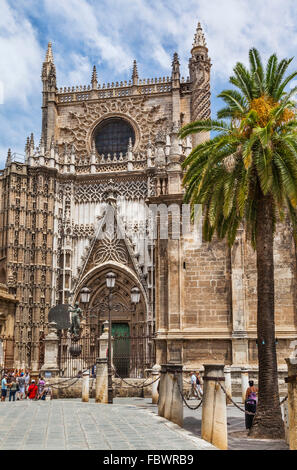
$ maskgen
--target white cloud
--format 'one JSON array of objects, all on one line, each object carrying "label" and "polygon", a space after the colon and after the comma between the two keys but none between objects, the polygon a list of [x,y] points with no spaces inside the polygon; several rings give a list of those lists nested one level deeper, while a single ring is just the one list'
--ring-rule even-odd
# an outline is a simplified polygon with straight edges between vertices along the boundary
[{"label": "white cloud", "polygon": [[[63,33],[74,40],[78,40],[84,43],[104,61],[112,67],[116,67],[118,71],[126,70],[132,59],[122,46],[123,38],[119,37],[118,43],[114,41],[114,36],[118,32],[110,29],[109,34],[104,34],[100,27],[100,19],[104,17],[106,23],[110,22],[107,15],[111,13],[105,8],[102,12],[102,8],[96,9],[90,3],[85,0],[69,0],[61,2],[52,2],[52,0],[45,0],[44,4],[48,15],[53,17],[57,21],[63,23]],[[121,19],[119,14],[118,20]]]},{"label": "white cloud", "polygon": [[29,21],[16,11],[17,10],[10,7],[7,0],[1,0],[0,33],[0,78],[3,84],[4,92],[4,102],[13,101],[27,106],[29,95],[40,87],[41,55],[41,49],[36,37],[35,31]]}]

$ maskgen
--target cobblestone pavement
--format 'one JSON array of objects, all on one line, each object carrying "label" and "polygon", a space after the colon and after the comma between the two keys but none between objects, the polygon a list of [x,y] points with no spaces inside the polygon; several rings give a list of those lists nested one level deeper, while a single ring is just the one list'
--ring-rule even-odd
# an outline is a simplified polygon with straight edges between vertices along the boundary
[{"label": "cobblestone pavement", "polygon": [[135,406],[133,399],[126,403],[122,400],[115,400],[115,404],[111,405],[95,404],[93,400],[88,403],[83,403],[79,400],[53,400],[49,402],[32,402],[28,400],[21,401],[0,403],[0,450],[38,450],[45,449],[58,450],[62,449],[73,450],[93,449],[110,450],[188,450],[214,449],[214,447],[185,430],[174,424],[157,416],[146,408]]},{"label": "cobblestone pavement", "polygon": [[[232,405],[228,405],[227,410],[228,443],[229,450],[289,450],[289,448],[285,441],[275,440],[264,440],[248,439],[245,427],[245,422],[244,413]],[[200,438],[201,434],[201,420],[202,410],[201,406],[197,411],[192,411],[184,406],[184,428]],[[115,403],[132,403],[142,408],[148,409],[157,414],[157,406],[151,404],[151,399],[133,398],[122,398],[120,399],[115,399]],[[192,407],[196,405],[197,401],[189,399],[188,404]],[[241,406],[244,406],[239,402],[237,403]]]}]

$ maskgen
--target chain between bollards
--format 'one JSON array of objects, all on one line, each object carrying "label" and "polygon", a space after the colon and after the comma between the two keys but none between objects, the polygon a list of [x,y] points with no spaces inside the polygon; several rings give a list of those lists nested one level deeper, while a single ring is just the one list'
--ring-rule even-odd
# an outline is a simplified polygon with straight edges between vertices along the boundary
[{"label": "chain between bollards", "polygon": [[[188,408],[191,410],[196,410],[200,407],[203,402],[203,397],[200,402],[197,406],[193,407],[191,407],[189,406],[183,393],[180,388],[180,384],[179,383],[177,379],[177,381],[178,389],[183,401],[187,407]],[[175,371],[175,379],[177,375],[177,374]]]},{"label": "chain between bollards", "polygon": [[144,383],[148,380],[147,378],[141,386],[131,384],[128,382],[118,374],[117,373],[115,369],[113,369],[115,375],[120,379],[126,384],[131,387],[134,388],[142,389],[151,385],[156,382],[160,379],[160,376],[159,376],[153,381],[147,384]]},{"label": "chain between bollards", "polygon": [[[92,368],[94,366],[90,366],[90,367],[86,369],[80,373],[75,376],[68,378],[59,382],[49,383],[50,386],[57,389],[61,388],[62,389],[67,388],[73,385],[81,378],[82,378],[83,374]],[[76,379],[75,382],[72,383],[68,385],[63,385],[66,382],[70,382],[68,381],[73,380]],[[55,387],[55,385],[59,385],[59,387]],[[62,384],[62,387],[61,385]]]}]

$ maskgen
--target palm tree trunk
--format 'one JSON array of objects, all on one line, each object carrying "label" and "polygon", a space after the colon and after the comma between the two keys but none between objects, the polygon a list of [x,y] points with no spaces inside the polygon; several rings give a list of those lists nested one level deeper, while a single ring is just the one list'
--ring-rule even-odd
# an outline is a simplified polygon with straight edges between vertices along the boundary
[{"label": "palm tree trunk", "polygon": [[259,372],[258,387],[259,387],[257,411],[249,435],[258,438],[268,438],[277,439],[284,438],[284,426],[281,414],[279,396],[275,332],[274,307],[274,270],[273,247],[274,236],[273,231],[273,201],[271,197],[262,195],[258,202],[256,246],[257,254],[257,294],[258,298],[257,313],[258,364]]}]

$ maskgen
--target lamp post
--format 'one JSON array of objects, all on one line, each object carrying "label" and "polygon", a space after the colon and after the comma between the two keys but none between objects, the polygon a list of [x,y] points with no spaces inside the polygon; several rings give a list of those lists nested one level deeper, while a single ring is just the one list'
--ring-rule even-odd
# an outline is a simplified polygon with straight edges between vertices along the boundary
[{"label": "lamp post", "polygon": [[112,296],[114,285],[115,287],[115,280],[116,276],[113,272],[109,272],[106,276],[106,283],[108,290],[109,288],[108,303],[108,320],[109,324],[108,335],[108,403],[112,404],[113,402],[112,376],[111,353],[111,336],[112,332],[111,331],[112,327],[111,320],[112,300]]},{"label": "lamp post", "polygon": [[[108,403],[113,404],[112,372],[112,353],[111,355],[112,348],[111,344],[112,340],[112,332],[111,311],[114,310],[116,311],[127,310],[126,306],[119,302],[115,303],[112,302],[113,294],[113,290],[115,286],[116,276],[114,272],[108,272],[106,275],[106,285],[109,291],[108,296],[101,302],[95,305],[102,311],[108,311],[108,322],[109,326],[108,331]],[[131,302],[134,308],[135,309],[140,300],[140,291],[138,287],[133,287],[131,290]],[[89,302],[90,298],[90,290],[85,286],[80,292],[81,302],[85,304]]]}]

